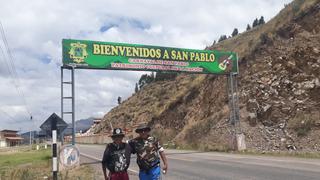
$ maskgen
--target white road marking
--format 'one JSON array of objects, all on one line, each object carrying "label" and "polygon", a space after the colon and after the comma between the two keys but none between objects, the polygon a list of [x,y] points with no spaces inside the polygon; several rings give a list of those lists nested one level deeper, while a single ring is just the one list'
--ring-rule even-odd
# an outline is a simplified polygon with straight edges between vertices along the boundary
[{"label": "white road marking", "polygon": [[[86,157],[97,161],[101,161],[102,160],[95,157],[84,153],[80,153],[81,155]],[[136,174],[139,174],[139,172],[135,170],[129,168],[128,171],[130,171]]]},{"label": "white road marking", "polygon": [[195,160],[188,159],[182,158],[173,157],[167,156],[168,159],[171,159],[184,161],[195,162]]}]

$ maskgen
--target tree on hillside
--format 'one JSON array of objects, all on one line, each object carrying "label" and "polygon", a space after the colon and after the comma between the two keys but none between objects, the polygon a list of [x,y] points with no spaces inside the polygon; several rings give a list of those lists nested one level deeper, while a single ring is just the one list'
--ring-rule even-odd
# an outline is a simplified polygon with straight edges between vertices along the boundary
[{"label": "tree on hillside", "polygon": [[238,36],[238,30],[239,29],[235,28],[232,33],[232,37],[236,36],[237,34]]},{"label": "tree on hillside", "polygon": [[155,80],[154,74],[149,75],[147,74],[143,74],[140,78],[138,84],[140,89],[144,86],[150,83]]},{"label": "tree on hillside", "polygon": [[257,17],[253,22],[252,27],[253,28],[257,26],[258,26],[259,21],[258,21]]},{"label": "tree on hillside", "polygon": [[218,41],[219,42],[220,42],[227,39],[227,36],[225,35],[221,35]]},{"label": "tree on hillside", "polygon": [[118,102],[118,104],[121,104],[121,97],[119,95],[117,100]]},{"label": "tree on hillside", "polygon": [[247,26],[246,31],[248,31],[252,28],[251,27],[248,23]]},{"label": "tree on hillside", "polygon": [[149,84],[154,81],[154,77],[152,75],[151,73],[151,75],[147,75],[146,82],[148,84]]},{"label": "tree on hillside", "polygon": [[140,89],[145,85],[147,84],[148,75],[147,74],[143,74],[140,78],[138,84]]},{"label": "tree on hillside", "polygon": [[159,81],[168,80],[175,79],[178,74],[179,73],[173,72],[157,72],[155,77],[155,81]]},{"label": "tree on hillside", "polygon": [[138,84],[139,83],[136,83],[135,88],[135,93],[137,93],[139,91]]},{"label": "tree on hillside", "polygon": [[262,15],[261,18],[259,20],[258,25],[260,25],[265,24],[264,17]]}]

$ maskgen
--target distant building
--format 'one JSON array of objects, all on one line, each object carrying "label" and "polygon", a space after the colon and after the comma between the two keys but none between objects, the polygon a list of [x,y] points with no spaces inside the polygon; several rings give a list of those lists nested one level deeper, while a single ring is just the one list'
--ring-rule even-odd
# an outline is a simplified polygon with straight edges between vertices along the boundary
[{"label": "distant building", "polygon": [[30,137],[31,137],[31,139],[32,143],[41,143],[46,141],[46,140],[51,137],[49,137],[51,132],[49,130],[48,132],[46,131],[40,130],[42,131],[31,131],[31,132],[31,136],[30,135],[30,131],[28,132],[27,132],[20,134],[20,137],[24,138],[23,139],[21,143],[24,144],[30,144]]},{"label": "distant building", "polygon": [[3,130],[1,131],[0,132],[0,147],[8,147],[20,145],[23,139],[23,138],[18,135],[17,132],[19,131],[11,130]]},{"label": "distant building", "polygon": [[97,126],[101,123],[102,119],[103,118],[94,118],[93,121],[93,123],[89,129],[85,131],[82,135],[83,136],[93,135],[94,134],[94,130],[96,126]]},{"label": "distant building", "polygon": [[101,123],[102,119],[100,118],[94,118],[93,123],[97,125]]}]

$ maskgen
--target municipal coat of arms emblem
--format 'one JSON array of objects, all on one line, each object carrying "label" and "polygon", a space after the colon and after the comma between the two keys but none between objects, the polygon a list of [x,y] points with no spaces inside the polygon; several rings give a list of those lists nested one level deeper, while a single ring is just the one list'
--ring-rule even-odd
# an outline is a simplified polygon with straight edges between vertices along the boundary
[{"label": "municipal coat of arms emblem", "polygon": [[88,54],[86,50],[87,45],[86,44],[82,44],[79,42],[75,43],[71,43],[70,45],[71,47],[69,52],[71,60],[72,58],[73,60],[73,61],[77,63],[81,63],[85,61],[83,60],[88,57]]}]

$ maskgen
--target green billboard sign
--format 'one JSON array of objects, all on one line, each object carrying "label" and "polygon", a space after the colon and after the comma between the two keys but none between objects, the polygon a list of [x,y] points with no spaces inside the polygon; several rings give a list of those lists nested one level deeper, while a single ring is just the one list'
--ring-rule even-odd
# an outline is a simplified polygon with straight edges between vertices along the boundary
[{"label": "green billboard sign", "polygon": [[227,74],[231,72],[238,73],[238,61],[236,53],[232,52],[226,52],[211,50],[200,50],[165,47],[154,46],[134,44],[117,43],[93,41],[81,40],[63,39],[62,43],[63,49],[63,66],[72,66],[76,68],[97,69],[124,70],[153,71],[169,71],[194,73],[213,74]]}]

